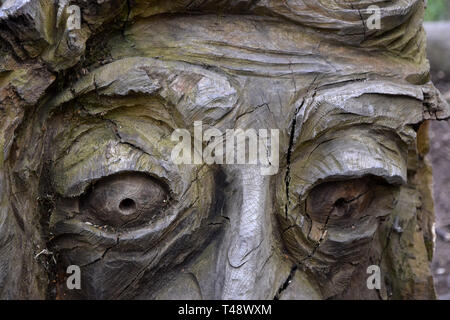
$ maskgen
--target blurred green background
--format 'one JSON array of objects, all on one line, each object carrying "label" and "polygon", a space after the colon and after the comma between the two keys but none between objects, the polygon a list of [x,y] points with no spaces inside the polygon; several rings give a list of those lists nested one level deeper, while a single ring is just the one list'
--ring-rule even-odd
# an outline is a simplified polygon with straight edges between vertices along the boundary
[{"label": "blurred green background", "polygon": [[450,0],[428,0],[427,9],[425,16],[425,21],[449,20],[450,20]]}]

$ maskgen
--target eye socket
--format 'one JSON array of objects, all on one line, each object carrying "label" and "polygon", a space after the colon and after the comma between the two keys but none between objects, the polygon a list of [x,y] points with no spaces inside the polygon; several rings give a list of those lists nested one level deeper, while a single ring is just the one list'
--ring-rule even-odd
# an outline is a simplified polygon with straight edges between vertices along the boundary
[{"label": "eye socket", "polygon": [[306,199],[306,212],[313,220],[322,223],[326,223],[329,225],[346,225],[364,216],[369,215],[379,216],[384,215],[384,211],[385,206],[380,206],[380,213],[372,210],[372,204],[375,199],[389,192],[391,187],[381,179],[373,176],[366,176],[361,178],[351,179],[343,181],[331,181],[323,183],[313,188]]},{"label": "eye socket", "polygon": [[85,195],[80,198],[80,204],[81,214],[90,222],[101,225],[105,225],[118,228],[133,227],[139,226],[156,218],[168,205],[168,193],[166,188],[159,182],[145,174],[136,172],[123,173],[104,178],[98,181],[89,189]]}]

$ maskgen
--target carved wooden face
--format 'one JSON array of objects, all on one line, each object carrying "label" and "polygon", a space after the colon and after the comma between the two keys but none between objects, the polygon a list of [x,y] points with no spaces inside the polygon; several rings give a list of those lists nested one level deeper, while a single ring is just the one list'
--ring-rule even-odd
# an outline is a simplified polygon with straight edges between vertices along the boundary
[{"label": "carved wooden face", "polygon": [[[352,46],[354,39],[331,41],[325,33],[308,32],[303,26],[270,16],[204,15],[143,15],[120,30],[105,31],[86,43],[86,57],[70,75],[40,103],[38,110],[22,128],[22,141],[32,136],[37,124],[46,129],[39,136],[42,171],[38,186],[49,234],[47,244],[55,259],[55,294],[58,298],[221,299],[273,299],[380,298],[399,297],[414,290],[416,296],[431,297],[433,293],[428,267],[431,238],[425,188],[417,187],[427,179],[422,150],[416,145],[425,139],[420,124],[432,113],[436,113],[436,95],[427,80],[425,62],[406,59],[406,50],[395,55]],[[196,121],[201,121],[203,128],[214,128],[222,132],[231,129],[279,130],[279,169],[274,175],[262,175],[258,164],[176,164],[170,156],[177,142],[170,138],[175,129],[182,128],[192,132]],[[66,267],[74,264],[81,268],[81,290],[69,290],[66,286]],[[367,267],[371,265],[381,266],[383,286],[379,291],[367,288]],[[404,280],[400,277],[401,268],[409,273]]]}]

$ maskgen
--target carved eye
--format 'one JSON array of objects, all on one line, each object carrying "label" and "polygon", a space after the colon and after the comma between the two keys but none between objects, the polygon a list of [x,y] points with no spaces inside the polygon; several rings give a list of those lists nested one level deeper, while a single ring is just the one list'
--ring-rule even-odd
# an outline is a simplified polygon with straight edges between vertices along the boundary
[{"label": "carved eye", "polygon": [[167,206],[168,200],[168,193],[161,183],[150,177],[141,173],[122,173],[102,179],[95,183],[87,193],[80,200],[80,206],[82,213],[87,219],[96,224],[112,226],[113,227],[134,227],[152,220]]},{"label": "carved eye", "polygon": [[350,221],[354,221],[363,216],[369,214],[367,210],[374,198],[374,196],[379,188],[379,185],[383,183],[374,177],[362,177],[364,178],[353,179],[345,181],[333,181],[324,183],[311,190],[306,200],[306,211],[314,221],[330,225],[337,224],[345,224]]}]

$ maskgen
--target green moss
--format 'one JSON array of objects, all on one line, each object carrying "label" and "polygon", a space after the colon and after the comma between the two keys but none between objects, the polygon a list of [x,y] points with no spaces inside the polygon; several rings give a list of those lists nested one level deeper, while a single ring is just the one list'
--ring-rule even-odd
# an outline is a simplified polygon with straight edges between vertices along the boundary
[{"label": "green moss", "polygon": [[425,14],[425,21],[430,21],[445,20],[450,19],[450,3],[446,0],[428,0],[426,13]]}]

